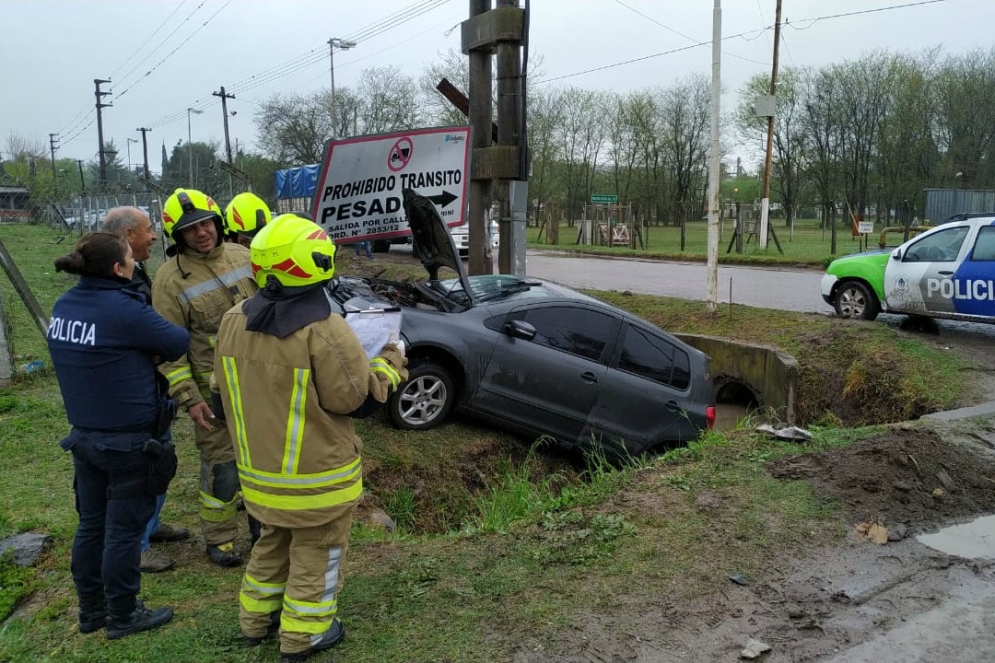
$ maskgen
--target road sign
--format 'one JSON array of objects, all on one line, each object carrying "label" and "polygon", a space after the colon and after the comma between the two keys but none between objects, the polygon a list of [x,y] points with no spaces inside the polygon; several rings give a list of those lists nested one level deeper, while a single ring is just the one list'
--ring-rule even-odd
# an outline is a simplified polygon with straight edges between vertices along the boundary
[{"label": "road sign", "polygon": [[869,234],[873,232],[874,226],[874,221],[858,221],[858,232],[861,234]]},{"label": "road sign", "polygon": [[618,196],[614,194],[591,194],[591,202],[594,203],[613,203],[613,204],[618,202]]},{"label": "road sign", "polygon": [[469,177],[470,127],[441,127],[388,134],[367,136],[328,142],[318,177],[314,200],[313,217],[337,244],[390,238],[410,234],[402,205],[402,190],[412,189],[434,201],[446,225],[455,226],[464,224]]}]

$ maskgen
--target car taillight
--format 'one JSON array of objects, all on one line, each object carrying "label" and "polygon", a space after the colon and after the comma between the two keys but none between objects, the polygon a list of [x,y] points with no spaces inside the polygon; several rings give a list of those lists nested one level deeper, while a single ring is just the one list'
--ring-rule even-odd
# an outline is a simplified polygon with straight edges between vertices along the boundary
[{"label": "car taillight", "polygon": [[707,427],[709,430],[713,429],[716,419],[716,408],[713,406],[708,406],[706,409],[706,415]]}]

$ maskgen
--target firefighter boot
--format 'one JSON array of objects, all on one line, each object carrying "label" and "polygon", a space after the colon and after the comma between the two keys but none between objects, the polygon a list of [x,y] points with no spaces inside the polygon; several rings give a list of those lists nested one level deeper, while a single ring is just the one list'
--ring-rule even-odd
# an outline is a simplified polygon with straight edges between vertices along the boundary
[{"label": "firefighter boot", "polygon": [[234,548],[234,542],[228,542],[217,545],[207,545],[206,550],[212,562],[223,567],[232,567],[239,566],[242,562],[241,556]]},{"label": "firefighter boot", "polygon": [[293,653],[282,653],[281,659],[281,663],[297,663],[306,660],[313,655],[331,648],[338,644],[344,639],[345,631],[343,624],[338,618],[335,617],[332,624],[319,641],[319,642],[308,649],[301,652]]}]

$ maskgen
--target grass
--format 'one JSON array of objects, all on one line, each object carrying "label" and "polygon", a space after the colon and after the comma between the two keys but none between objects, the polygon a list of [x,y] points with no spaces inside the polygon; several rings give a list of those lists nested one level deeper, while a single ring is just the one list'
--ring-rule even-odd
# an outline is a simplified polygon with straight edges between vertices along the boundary
[{"label": "grass", "polygon": [[[526,231],[527,242],[530,247],[586,253],[596,255],[611,255],[648,258],[705,261],[707,253],[707,221],[688,222],[685,229],[685,249],[681,251],[680,228],[675,226],[650,226],[647,240],[641,248],[631,249],[626,245],[620,246],[594,245],[584,246],[577,243],[579,227],[560,224],[559,241],[555,246],[549,243],[545,228],[540,239],[538,227],[529,226]],[[830,231],[820,228],[818,220],[808,219],[796,220],[793,233],[785,227],[783,219],[772,219],[783,253],[779,252],[772,237],[766,250],[761,250],[755,238],[748,244],[744,244],[743,253],[727,252],[732,230],[732,223],[729,219],[723,222],[719,240],[719,262],[723,264],[788,265],[805,265],[823,267],[833,258]],[[864,251],[859,241],[852,237],[848,225],[840,224],[838,228],[836,257]],[[878,234],[868,235],[870,249],[877,248]],[[890,236],[888,241],[893,244],[897,236]]]},{"label": "grass", "polygon": [[[701,303],[603,292],[596,294],[674,331],[715,334],[780,346],[798,358],[802,375],[800,405],[815,436],[806,447],[772,441],[745,429],[713,435],[654,459],[639,458],[616,468],[594,454],[578,463],[542,445],[529,447],[511,436],[458,420],[426,433],[397,432],[378,417],[356,423],[364,443],[365,499],[345,563],[346,582],[339,606],[350,635],[340,649],[315,661],[509,661],[522,651],[554,651],[596,611],[622,625],[659,607],[663,596],[669,604],[716,592],[733,572],[761,582],[779,562],[839,539],[845,526],[840,505],[815,498],[807,481],[781,482],[767,476],[763,464],[783,455],[836,447],[879,433],[879,428],[844,429],[819,423],[842,421],[854,407],[859,419],[884,410],[898,417],[911,408],[943,408],[961,396],[957,361],[883,325],[737,307],[712,317]],[[56,443],[68,430],[55,377],[50,368],[22,378],[0,396],[0,538],[22,531],[49,532],[55,542],[36,567],[13,578],[0,563],[0,607],[20,601],[17,616],[0,624],[0,661],[128,662],[165,663],[181,660],[256,661],[277,659],[275,642],[254,650],[242,648],[236,617],[240,570],[215,568],[206,560],[196,527],[197,457],[189,421],[181,418],[174,430],[180,464],[164,510],[164,519],[196,530],[192,541],[162,545],[179,562],[176,571],[143,577],[143,596],[152,606],[175,605],[178,614],[168,627],[110,644],[101,635],[79,636],[75,622],[76,601],[68,565],[74,525],[71,460]],[[47,309],[73,280],[51,272],[51,259],[70,248],[48,227],[3,225],[0,236]],[[17,351],[49,362],[43,339],[4,281],[0,281]],[[365,514],[380,507],[399,525],[392,534],[372,524]],[[391,265],[383,278],[396,278],[409,272]],[[845,385],[855,394],[850,400],[841,397]],[[248,546],[244,522],[239,545]],[[339,271],[352,269],[346,255]]]}]

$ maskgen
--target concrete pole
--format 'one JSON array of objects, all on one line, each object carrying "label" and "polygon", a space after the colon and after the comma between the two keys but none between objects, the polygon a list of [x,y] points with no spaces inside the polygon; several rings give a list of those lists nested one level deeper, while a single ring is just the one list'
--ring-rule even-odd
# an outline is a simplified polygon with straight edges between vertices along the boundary
[{"label": "concrete pole", "polygon": [[[758,234],[758,239],[761,250],[767,250],[769,230],[769,202],[772,156],[775,117],[772,113],[768,118],[768,124],[761,208],[760,228]],[[776,95],[776,82],[778,70],[780,31],[782,4],[781,0],[777,0],[774,34],[772,71],[769,92],[772,97]]]},{"label": "concrete pole", "polygon": [[713,17],[711,100],[710,110],[711,132],[708,197],[709,213],[707,247],[707,302],[709,311],[714,314],[717,310],[718,296],[718,251],[720,207],[720,138],[721,52],[721,0],[714,0]]},{"label": "concrete pole", "polygon": [[[487,50],[470,51],[469,58],[469,87],[468,91],[472,149],[491,147],[492,138],[492,80],[491,55]],[[487,204],[490,183],[486,180],[471,180],[469,191],[469,275],[493,273],[493,260],[486,253],[485,241],[489,219]],[[491,0],[469,0],[469,12],[471,18],[491,10],[492,6]]]}]

